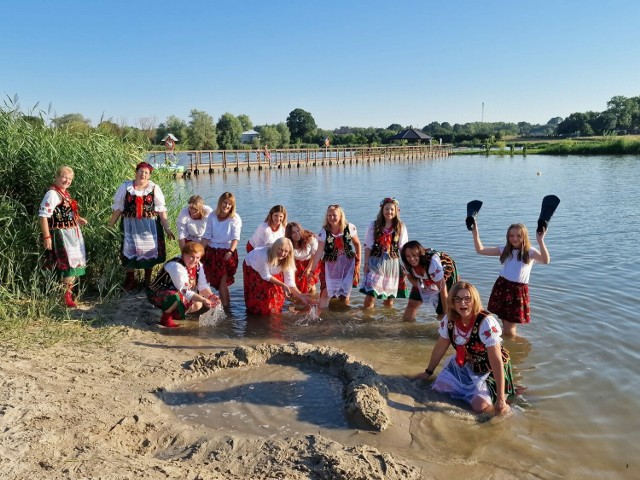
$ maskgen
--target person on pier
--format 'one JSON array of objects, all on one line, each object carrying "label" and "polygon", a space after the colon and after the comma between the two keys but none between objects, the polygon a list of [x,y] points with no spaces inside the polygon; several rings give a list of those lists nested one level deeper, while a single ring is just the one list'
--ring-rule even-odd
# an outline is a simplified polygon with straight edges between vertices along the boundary
[{"label": "person on pier", "polygon": [[311,267],[310,272],[314,272],[316,268],[322,261],[320,276],[321,290],[319,304],[320,309],[328,307],[331,298],[339,298],[346,306],[350,304],[351,289],[358,284],[361,250],[361,245],[355,225],[348,222],[340,205],[336,204],[328,206],[323,227],[318,236],[318,248]]},{"label": "person on pier", "polygon": [[145,287],[150,284],[153,267],[164,262],[166,258],[165,239],[164,234],[173,241],[175,237],[169,226],[165,198],[160,187],[150,180],[153,169],[151,165],[145,162],[140,162],[136,167],[136,174],[134,180],[125,181],[116,191],[112,207],[113,212],[108,223],[109,227],[113,227],[119,218],[122,217],[121,226],[123,237],[121,256],[121,260],[126,272],[124,287],[127,292],[136,288],[135,269],[145,269]]},{"label": "person on pier", "polygon": [[256,248],[263,246],[271,246],[276,240],[285,236],[285,229],[287,222],[287,213],[286,208],[282,205],[275,205],[270,210],[263,223],[258,226],[249,240],[246,246],[247,253]]},{"label": "person on pier", "polygon": [[239,261],[237,249],[242,227],[242,220],[236,212],[236,201],[234,195],[229,192],[225,192],[219,198],[214,214],[209,215],[201,243],[206,248],[205,253],[204,266],[207,279],[212,287],[218,290],[223,307],[228,311],[230,304],[230,297],[229,286],[234,283]]}]

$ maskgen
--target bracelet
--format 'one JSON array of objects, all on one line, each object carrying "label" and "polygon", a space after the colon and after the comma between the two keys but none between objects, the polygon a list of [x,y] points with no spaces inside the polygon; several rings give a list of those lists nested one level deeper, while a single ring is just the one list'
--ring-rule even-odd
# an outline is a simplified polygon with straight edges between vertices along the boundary
[{"label": "bracelet", "polygon": [[426,372],[429,376],[433,375],[434,371],[429,369],[428,367],[426,370],[425,368],[425,374]]},{"label": "bracelet", "polygon": [[43,237],[43,240],[51,239],[52,238],[50,234],[49,236]]}]

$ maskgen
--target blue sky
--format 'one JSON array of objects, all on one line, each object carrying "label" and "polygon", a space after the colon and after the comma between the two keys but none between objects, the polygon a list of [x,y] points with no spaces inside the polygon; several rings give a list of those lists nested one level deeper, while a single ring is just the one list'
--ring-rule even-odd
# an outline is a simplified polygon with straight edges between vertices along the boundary
[{"label": "blue sky", "polygon": [[282,122],[295,107],[310,111],[320,128],[331,129],[341,126],[385,127],[392,123],[421,127],[433,121],[455,123],[486,121],[545,123],[551,118],[578,112],[606,110],[606,102],[616,95],[640,96],[640,2],[636,0],[538,0],[534,2],[486,0],[327,1],[283,0],[207,1],[87,0],[5,0],[0,11],[0,92],[5,100],[17,94],[23,112],[37,105],[51,116],[79,112],[96,124],[102,118],[133,125],[141,118],[152,118],[161,123],[171,114],[188,121],[191,108],[206,111],[216,120],[225,112],[248,115],[255,125]]}]

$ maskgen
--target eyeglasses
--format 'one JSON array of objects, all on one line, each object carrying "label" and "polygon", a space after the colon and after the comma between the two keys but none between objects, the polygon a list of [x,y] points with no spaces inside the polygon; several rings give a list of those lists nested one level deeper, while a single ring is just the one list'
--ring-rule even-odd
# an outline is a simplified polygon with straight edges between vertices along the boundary
[{"label": "eyeglasses", "polygon": [[472,298],[470,297],[461,297],[455,296],[453,297],[453,301],[455,304],[466,303],[468,303],[467,304],[472,302]]}]

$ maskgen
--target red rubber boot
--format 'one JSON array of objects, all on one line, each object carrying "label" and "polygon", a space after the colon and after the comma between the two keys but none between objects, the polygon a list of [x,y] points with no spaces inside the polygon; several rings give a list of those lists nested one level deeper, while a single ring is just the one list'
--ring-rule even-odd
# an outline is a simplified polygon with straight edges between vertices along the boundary
[{"label": "red rubber boot", "polygon": [[174,323],[173,316],[174,312],[163,312],[160,324],[165,327],[170,328],[178,328],[181,326],[175,322]]},{"label": "red rubber boot", "polygon": [[64,301],[65,305],[69,308],[76,308],[77,306],[73,299],[72,290],[73,286],[68,286],[66,291],[65,292],[64,297]]}]

